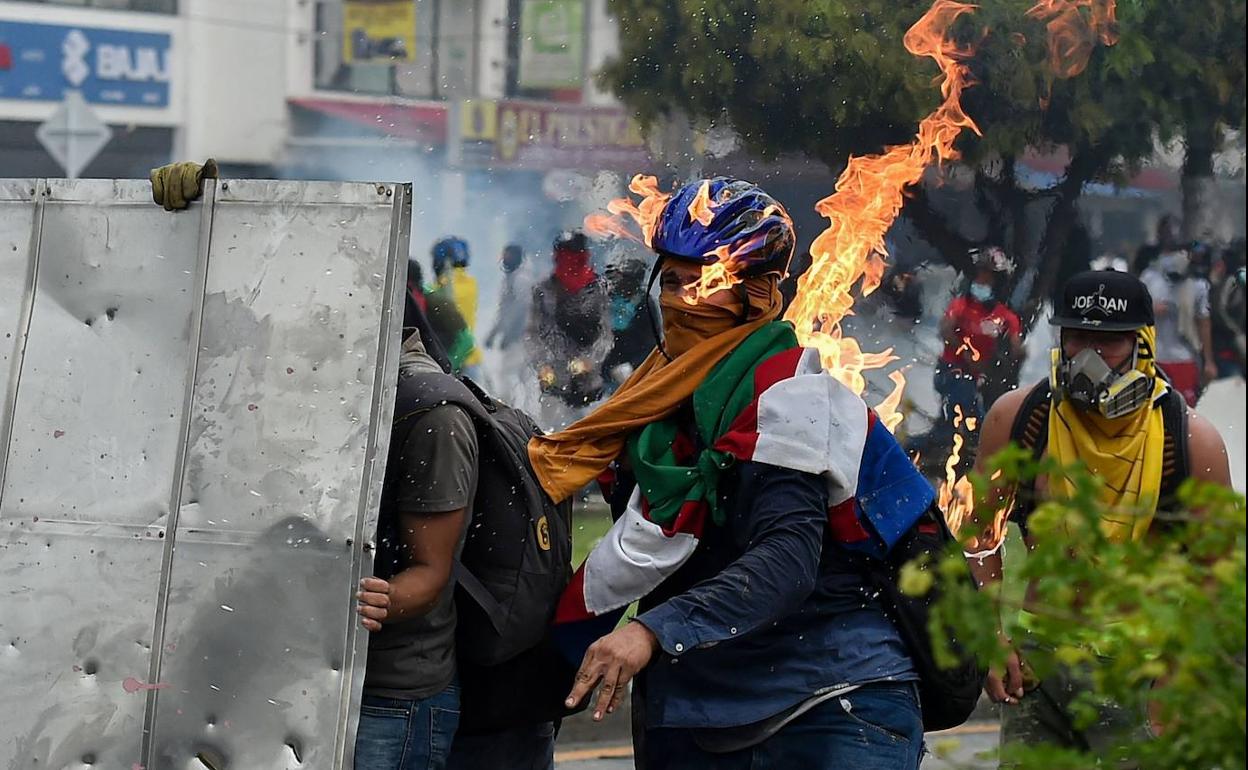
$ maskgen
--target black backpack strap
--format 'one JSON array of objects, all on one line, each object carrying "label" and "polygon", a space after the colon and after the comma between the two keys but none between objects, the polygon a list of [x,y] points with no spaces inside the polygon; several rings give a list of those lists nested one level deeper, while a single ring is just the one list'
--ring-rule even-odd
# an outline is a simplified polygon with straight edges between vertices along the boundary
[{"label": "black backpack strap", "polygon": [[1011,441],[1030,451],[1035,459],[1039,459],[1047,448],[1048,438],[1048,422],[1051,393],[1048,380],[1042,380],[1035,385],[1027,395],[1014,419],[1009,436]]},{"label": "black backpack strap", "polygon": [[[1047,449],[1048,437],[1048,422],[1051,400],[1051,392],[1048,379],[1039,382],[1029,391],[1016,415],[1010,431],[1010,441],[1031,452],[1033,458],[1039,460]],[[1010,518],[1017,523],[1022,533],[1027,535],[1027,520],[1036,504],[1035,484],[1033,480],[1020,485],[1016,491],[1015,502]]]},{"label": "black backpack strap", "polygon": [[507,612],[484,584],[464,566],[460,560],[456,559],[452,567],[452,576],[460,587],[464,589],[485,614],[498,633],[503,633]]},{"label": "black backpack strap", "polygon": [[1159,510],[1171,510],[1177,503],[1177,492],[1179,487],[1191,474],[1188,432],[1188,409],[1185,401],[1179,392],[1172,388],[1162,398],[1158,408],[1162,410],[1164,437],[1162,474],[1158,505]]}]

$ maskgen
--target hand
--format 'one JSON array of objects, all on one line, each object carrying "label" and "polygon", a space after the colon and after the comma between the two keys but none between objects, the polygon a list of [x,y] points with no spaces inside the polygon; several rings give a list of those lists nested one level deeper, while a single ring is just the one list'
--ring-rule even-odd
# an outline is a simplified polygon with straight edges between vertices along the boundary
[{"label": "hand", "polygon": [[641,622],[632,621],[594,642],[587,651],[575,678],[575,683],[564,704],[570,709],[589,695],[600,680],[602,685],[593,714],[594,721],[601,721],[605,714],[613,713],[620,703],[629,681],[648,664],[659,647],[657,636]]},{"label": "hand", "polygon": [[1211,358],[1205,361],[1203,368],[1203,372],[1204,380],[1203,384],[1207,385],[1218,378],[1218,370],[1215,362]]},{"label": "hand", "polygon": [[556,381],[555,373],[552,367],[548,366],[543,366],[538,369],[538,378],[541,385],[545,388],[550,388],[554,386]]},{"label": "hand", "polygon": [[215,160],[209,159],[202,165],[192,162],[181,162],[168,164],[152,170],[148,175],[152,185],[153,200],[168,211],[186,209],[192,201],[202,195],[202,182],[204,178],[218,178],[218,168]]},{"label": "hand", "polygon": [[387,581],[374,577],[367,577],[360,580],[360,590],[355,594],[358,602],[357,612],[361,617],[361,625],[370,632],[376,632],[381,630],[383,621],[387,618],[390,601],[390,585]]},{"label": "hand", "polygon": [[568,365],[568,370],[571,375],[576,376],[580,376],[589,372],[591,368],[588,362],[583,358],[578,357],[572,359]]},{"label": "hand", "polygon": [[1004,681],[999,669],[991,668],[986,678],[984,691],[993,702],[1009,705],[1015,705],[1024,696],[1022,666],[1017,652],[1011,649],[1007,657]]}]

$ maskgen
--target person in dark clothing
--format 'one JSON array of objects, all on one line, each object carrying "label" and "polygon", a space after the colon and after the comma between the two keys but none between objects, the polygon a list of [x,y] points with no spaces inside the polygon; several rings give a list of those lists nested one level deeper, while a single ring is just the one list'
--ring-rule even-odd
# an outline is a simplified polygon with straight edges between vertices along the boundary
[{"label": "person in dark clothing", "polygon": [[[392,449],[385,482],[384,503],[378,517],[395,520],[404,567],[386,580],[368,577],[361,581],[358,611],[370,637],[354,762],[357,768],[445,768],[458,722],[459,692],[456,679],[455,640],[456,615],[453,594],[452,566],[462,550],[478,476],[478,443],[470,416],[457,405],[445,404],[405,418],[417,421],[404,445]],[[444,372],[427,354],[418,332],[410,332],[404,341],[400,361],[400,379],[414,372]]]},{"label": "person in dark clothing", "polygon": [[1232,244],[1223,251],[1214,275],[1211,300],[1212,306],[1212,341],[1218,378],[1245,375],[1245,256],[1244,241]]},{"label": "person in dark clothing", "polygon": [[600,396],[603,387],[602,366],[613,340],[609,313],[610,307],[606,285],[592,268],[587,238],[581,232],[564,232],[556,238],[553,246],[554,268],[552,275],[534,287],[526,343],[530,361],[534,364],[542,393],[542,421],[548,426],[568,421]]},{"label": "person in dark clothing", "polygon": [[657,340],[655,335],[659,313],[657,306],[646,290],[646,263],[638,258],[626,258],[608,265],[605,271],[610,300],[612,335],[612,346],[602,366],[606,392],[613,392],[645,359],[654,348]]}]

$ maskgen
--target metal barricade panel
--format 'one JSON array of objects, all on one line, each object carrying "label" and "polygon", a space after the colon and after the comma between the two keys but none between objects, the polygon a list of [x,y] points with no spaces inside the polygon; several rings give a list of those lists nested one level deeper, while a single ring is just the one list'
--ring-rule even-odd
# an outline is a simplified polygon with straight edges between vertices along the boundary
[{"label": "metal barricade panel", "polygon": [[41,180],[25,179],[0,180],[0,488],[3,483],[10,422],[20,366],[19,356],[33,287],[35,261],[33,255],[36,216],[39,210],[36,201],[42,187]]},{"label": "metal barricade panel", "polygon": [[390,417],[382,402],[395,368],[386,351],[397,334],[386,311],[406,258],[406,239],[399,252],[392,225],[400,209],[394,186],[338,185],[332,190],[296,183],[230,181],[217,188],[181,507],[176,532],[160,671],[151,760],[155,767],[183,767],[196,758],[210,767],[329,767],[345,741],[351,681],[347,675],[356,639],[352,597],[358,568],[360,520],[372,463],[387,436],[377,431]]},{"label": "metal barricade panel", "polygon": [[38,245],[35,291],[15,395],[4,485],[0,492],[0,579],[8,590],[0,623],[14,651],[0,707],[0,745],[15,746],[17,766],[65,767],[91,759],[106,766],[131,768],[138,760],[164,531],[177,454],[186,367],[191,355],[188,325],[194,304],[195,243],[200,219],[194,211],[172,219],[151,205],[150,192],[135,183],[47,181],[41,216],[25,239]]},{"label": "metal barricade panel", "polygon": [[[29,304],[0,302],[0,339],[11,439],[0,451],[0,709],[0,767],[349,768],[366,640],[352,612],[355,580],[370,567],[372,538],[391,419],[411,188],[397,185],[231,181],[208,186],[203,203],[173,215],[154,206],[145,182],[0,180],[0,278],[9,297],[13,279],[33,287]],[[26,353],[20,356],[21,331],[29,325]]]}]

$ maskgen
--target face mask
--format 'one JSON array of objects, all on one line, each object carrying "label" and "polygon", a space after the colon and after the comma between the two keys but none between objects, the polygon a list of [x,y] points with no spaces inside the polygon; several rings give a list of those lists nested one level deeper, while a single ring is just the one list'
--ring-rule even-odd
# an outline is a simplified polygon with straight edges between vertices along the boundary
[{"label": "face mask", "polygon": [[979,283],[973,283],[970,287],[969,292],[971,297],[977,301],[982,303],[986,303],[993,299],[993,289],[991,286]]},{"label": "face mask", "polygon": [[1131,414],[1148,403],[1153,391],[1152,379],[1134,367],[1123,375],[1114,371],[1094,349],[1086,348],[1072,358],[1066,360],[1059,347],[1051,350],[1051,386],[1056,399],[1069,401],[1081,411],[1097,413],[1108,419],[1115,419]]},{"label": "face mask", "polygon": [[662,313],[664,346],[669,356],[676,357],[691,349],[699,342],[731,329],[738,324],[739,307],[721,307],[705,303],[689,304],[679,297],[664,293],[659,300]]}]

